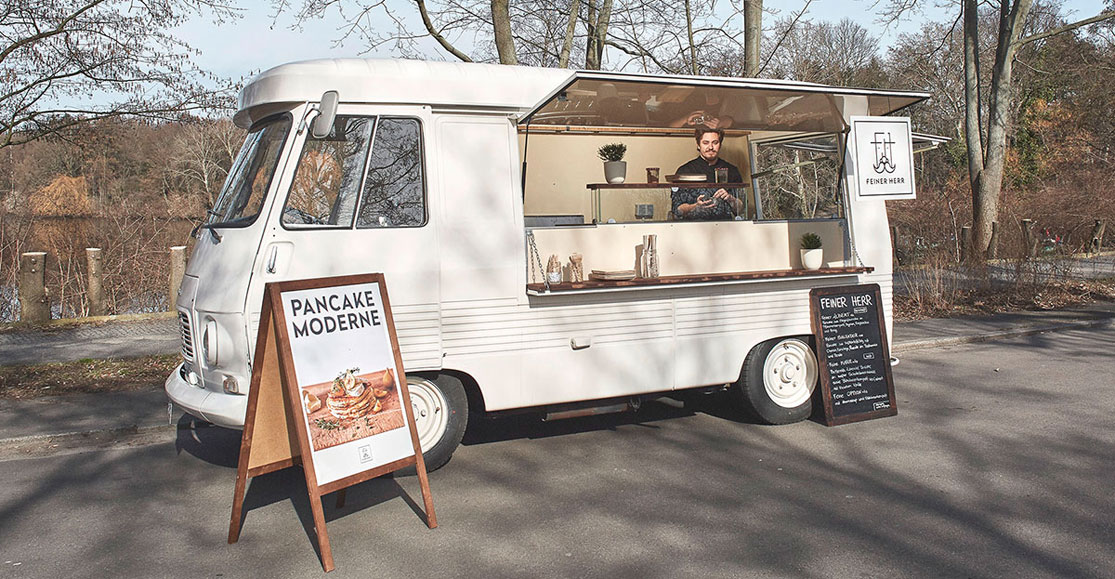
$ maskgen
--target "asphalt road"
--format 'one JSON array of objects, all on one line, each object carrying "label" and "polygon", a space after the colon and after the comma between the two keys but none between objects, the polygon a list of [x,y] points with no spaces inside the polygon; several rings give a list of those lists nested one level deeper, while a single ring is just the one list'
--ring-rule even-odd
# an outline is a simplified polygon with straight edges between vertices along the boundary
[{"label": "asphalt road", "polygon": [[[652,402],[637,413],[543,424],[523,417],[490,421],[475,429],[449,465],[430,476],[440,528],[428,531],[415,511],[421,501],[415,477],[381,478],[350,489],[347,507],[338,511],[327,497],[326,512],[338,577],[1013,577],[1112,577],[1115,560],[1115,429],[1110,428],[1115,402],[1115,332],[1092,328],[905,353],[895,373],[900,413],[895,417],[831,428],[812,422],[771,428],[731,419],[718,395],[692,397],[683,409]],[[175,440],[135,440],[135,445],[0,462],[0,577],[303,577],[323,575],[311,541],[309,508],[297,468],[256,478],[249,489],[243,534],[238,545],[226,545],[238,435],[220,428],[180,430]]]}]

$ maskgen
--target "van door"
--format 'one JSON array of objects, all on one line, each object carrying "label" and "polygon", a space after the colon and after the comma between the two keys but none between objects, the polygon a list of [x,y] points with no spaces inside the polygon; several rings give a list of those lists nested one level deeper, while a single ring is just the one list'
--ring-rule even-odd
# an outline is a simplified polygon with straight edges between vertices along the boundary
[{"label": "van door", "polygon": [[[430,199],[426,132],[430,120],[427,108],[340,106],[331,134],[318,140],[305,130],[295,166],[270,215],[267,232],[253,268],[255,290],[267,282],[378,272],[385,275],[404,363],[408,370],[440,368],[441,351],[439,313],[438,241]],[[253,323],[258,326],[258,303],[253,303]]]}]

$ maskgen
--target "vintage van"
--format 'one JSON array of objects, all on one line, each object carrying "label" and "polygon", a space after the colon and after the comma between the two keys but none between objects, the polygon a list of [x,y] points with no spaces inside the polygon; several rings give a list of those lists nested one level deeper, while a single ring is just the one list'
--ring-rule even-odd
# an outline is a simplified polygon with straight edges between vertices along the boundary
[{"label": "vintage van", "polygon": [[[285,64],[258,75],[243,88],[234,122],[249,132],[208,220],[199,230],[177,300],[184,361],[164,384],[173,403],[200,418],[225,427],[242,428],[264,286],[277,281],[372,272],[385,273],[426,464],[433,470],[446,462],[461,439],[470,414],[537,408],[557,417],[622,407],[681,389],[727,386],[742,408],[775,425],[807,418],[819,372],[810,327],[809,290],[820,286],[879,283],[889,334],[892,276],[890,236],[884,202],[850,193],[856,168],[845,142],[853,115],[887,115],[927,98],[925,93],[856,89],[762,79],[670,76],[402,60],[348,59]],[[720,157],[738,166],[743,181],[724,185],[738,200],[734,220],[684,222],[673,208],[677,192],[704,185],[683,174],[666,181],[676,168],[697,156],[693,123],[715,124],[726,129]],[[606,183],[597,149],[608,143],[627,145],[625,182]],[[823,240],[823,266],[803,269],[798,242],[808,232]],[[644,236],[655,235],[657,278],[642,268]],[[551,258],[561,265],[560,281],[546,274]],[[660,168],[661,182],[647,182],[646,168]]]}]

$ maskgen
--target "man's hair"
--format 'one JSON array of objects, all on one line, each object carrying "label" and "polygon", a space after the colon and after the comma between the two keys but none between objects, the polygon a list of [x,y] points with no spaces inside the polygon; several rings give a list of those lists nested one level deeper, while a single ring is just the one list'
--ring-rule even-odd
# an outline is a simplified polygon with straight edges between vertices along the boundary
[{"label": "man's hair", "polygon": [[724,138],[724,131],[719,128],[713,128],[703,125],[698,125],[695,130],[695,141],[699,144],[704,134],[709,133],[717,133],[719,141],[723,142]]}]

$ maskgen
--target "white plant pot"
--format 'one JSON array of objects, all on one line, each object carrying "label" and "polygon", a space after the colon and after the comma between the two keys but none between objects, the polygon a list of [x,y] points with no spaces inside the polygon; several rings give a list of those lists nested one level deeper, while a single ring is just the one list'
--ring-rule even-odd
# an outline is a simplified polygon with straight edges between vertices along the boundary
[{"label": "white plant pot", "polygon": [[819,270],[823,262],[823,249],[819,248],[817,249],[800,249],[801,261],[805,269],[812,270]]},{"label": "white plant pot", "polygon": [[604,161],[604,171],[607,182],[613,184],[622,183],[625,181],[626,171],[626,161]]}]

